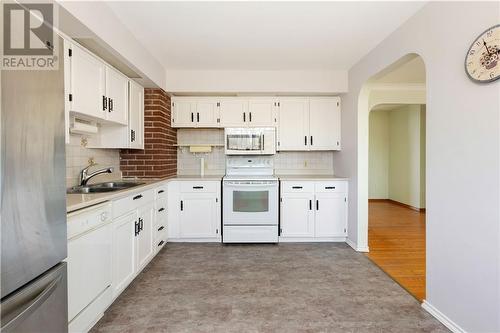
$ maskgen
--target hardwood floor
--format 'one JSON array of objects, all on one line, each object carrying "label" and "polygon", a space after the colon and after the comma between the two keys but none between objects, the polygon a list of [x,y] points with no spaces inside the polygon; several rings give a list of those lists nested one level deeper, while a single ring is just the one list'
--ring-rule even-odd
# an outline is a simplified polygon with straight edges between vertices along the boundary
[{"label": "hardwood floor", "polygon": [[369,234],[368,239],[370,252],[366,254],[371,260],[411,294],[420,301],[425,300],[425,213],[412,210],[390,202],[382,201],[371,202],[369,204]]}]

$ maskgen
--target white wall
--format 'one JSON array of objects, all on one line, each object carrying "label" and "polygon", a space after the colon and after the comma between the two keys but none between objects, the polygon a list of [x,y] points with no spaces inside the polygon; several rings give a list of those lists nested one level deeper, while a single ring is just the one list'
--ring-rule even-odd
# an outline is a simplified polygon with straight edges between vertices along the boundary
[{"label": "white wall", "polygon": [[470,44],[479,33],[499,22],[500,4],[496,2],[431,2],[380,44],[349,71],[349,93],[343,96],[343,116],[342,120],[343,150],[333,158],[337,173],[350,176],[349,237],[360,249],[367,248],[368,154],[368,93],[364,85],[366,81],[392,63],[411,52],[421,55],[426,65],[427,104],[426,160],[427,218],[426,300],[428,308],[433,308],[467,332],[500,332],[500,231],[499,226],[500,186],[500,125],[500,81],[484,85],[475,84],[468,79],[463,68],[465,54]]},{"label": "white wall", "polygon": [[166,73],[166,90],[174,93],[232,93],[263,94],[267,93],[272,94],[299,94],[303,95],[312,94],[325,94],[329,95],[341,93],[347,91],[347,70],[329,71],[276,71],[266,70],[262,71],[254,70],[168,70]]},{"label": "white wall", "polygon": [[421,202],[421,168],[426,166],[421,164],[421,135],[422,131],[420,118],[421,118],[421,105],[408,105],[395,110],[390,110],[389,121],[390,132],[389,155],[389,199],[409,205],[418,208],[422,208],[426,207]]},{"label": "white wall", "polygon": [[384,110],[370,111],[369,128],[369,199],[389,199],[389,172],[390,132],[389,119],[390,111]]},{"label": "white wall", "polygon": [[425,122],[420,121],[425,115],[421,105],[404,105],[388,110],[371,110],[369,118],[369,199],[389,199],[418,208],[425,208],[425,177],[425,170],[425,158]]}]

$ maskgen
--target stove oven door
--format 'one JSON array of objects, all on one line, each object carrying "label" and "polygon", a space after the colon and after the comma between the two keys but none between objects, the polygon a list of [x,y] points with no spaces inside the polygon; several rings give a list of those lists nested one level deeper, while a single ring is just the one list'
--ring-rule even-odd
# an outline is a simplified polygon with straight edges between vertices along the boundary
[{"label": "stove oven door", "polygon": [[223,205],[224,209],[223,220],[224,225],[278,225],[278,181],[224,181],[223,191]]}]

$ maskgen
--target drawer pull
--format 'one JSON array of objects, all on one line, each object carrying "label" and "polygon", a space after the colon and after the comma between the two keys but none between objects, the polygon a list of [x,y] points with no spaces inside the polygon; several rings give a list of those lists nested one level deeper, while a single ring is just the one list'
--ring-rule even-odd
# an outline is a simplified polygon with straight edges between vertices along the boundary
[{"label": "drawer pull", "polygon": [[164,226],[162,226],[158,228],[158,231],[160,231],[164,229]]},{"label": "drawer pull", "polygon": [[158,194],[164,193],[164,190],[160,190],[159,189]]},{"label": "drawer pull", "polygon": [[193,186],[193,189],[202,189],[205,187],[201,186]]},{"label": "drawer pull", "polygon": [[133,200],[137,200],[142,198],[144,196],[141,194],[138,195],[133,197]]},{"label": "drawer pull", "polygon": [[163,245],[164,243],[163,239],[162,242],[161,240],[158,244],[158,247]]},{"label": "drawer pull", "polygon": [[316,200],[316,209],[318,212],[319,208],[319,200]]},{"label": "drawer pull", "polygon": [[300,186],[292,186],[292,189],[301,189],[304,187]]},{"label": "drawer pull", "polygon": [[326,186],[325,189],[335,189],[335,186]]},{"label": "drawer pull", "polygon": [[158,212],[161,212],[165,210],[166,209],[162,207],[162,208],[159,209]]},{"label": "drawer pull", "polygon": [[312,210],[312,200],[309,200],[309,210]]}]

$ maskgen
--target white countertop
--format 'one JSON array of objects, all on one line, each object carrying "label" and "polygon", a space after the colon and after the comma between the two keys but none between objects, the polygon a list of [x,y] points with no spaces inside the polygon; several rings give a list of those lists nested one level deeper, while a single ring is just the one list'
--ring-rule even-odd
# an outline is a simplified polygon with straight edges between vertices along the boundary
[{"label": "white countertop", "polygon": [[167,182],[178,180],[185,181],[194,181],[198,180],[215,181],[221,181],[222,177],[223,176],[209,175],[202,177],[198,175],[180,175],[172,177],[159,179],[123,179],[118,181],[127,181],[144,183],[144,184],[130,188],[111,192],[86,194],[67,194],[66,201],[67,213],[105,202],[111,200],[128,196],[132,194],[153,188]]},{"label": "white countertop", "polygon": [[280,180],[285,181],[291,180],[294,181],[324,181],[333,180],[331,181],[338,180],[349,180],[347,179],[349,178],[335,175],[323,175],[303,174],[292,174],[288,175],[279,175],[277,176]]}]

